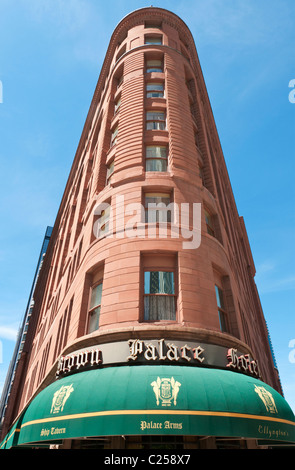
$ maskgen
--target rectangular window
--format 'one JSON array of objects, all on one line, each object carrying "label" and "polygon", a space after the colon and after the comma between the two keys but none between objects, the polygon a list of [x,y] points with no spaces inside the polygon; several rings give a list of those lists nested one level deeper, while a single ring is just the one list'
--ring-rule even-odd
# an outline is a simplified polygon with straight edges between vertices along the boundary
[{"label": "rectangular window", "polygon": [[162,22],[152,21],[145,21],[145,28],[154,28],[158,29],[162,27]]},{"label": "rectangular window", "polygon": [[147,60],[146,65],[146,72],[149,73],[155,72],[162,73],[163,71],[163,64],[161,60]]},{"label": "rectangular window", "polygon": [[167,148],[163,146],[147,146],[146,149],[146,171],[156,171],[163,172],[167,171]]},{"label": "rectangular window", "polygon": [[166,122],[165,113],[161,111],[151,111],[146,113],[146,129],[149,130],[165,130],[166,128]]},{"label": "rectangular window", "polygon": [[55,348],[54,357],[54,358],[58,357],[60,353],[65,346],[68,338],[69,326],[70,324],[73,305],[74,298],[73,296],[70,302],[69,307],[67,307],[61,319],[60,319],[58,331]]},{"label": "rectangular window", "polygon": [[145,223],[167,222],[171,222],[171,211],[167,208],[171,201],[170,195],[166,193],[145,193]]},{"label": "rectangular window", "polygon": [[219,318],[220,328],[222,332],[228,332],[227,321],[227,315],[226,313],[224,301],[224,297],[222,289],[215,285],[215,290],[217,303],[218,311]]},{"label": "rectangular window", "polygon": [[112,161],[107,167],[107,173],[106,180],[106,184],[109,184],[111,180],[112,175],[114,171],[114,161]]},{"label": "rectangular window", "polygon": [[123,74],[117,81],[117,89],[119,89],[119,88],[123,82]]},{"label": "rectangular window", "polygon": [[89,309],[88,316],[89,314],[88,329],[88,333],[92,333],[94,331],[98,330],[99,326],[99,320],[101,307],[102,291],[102,282],[97,285],[91,289],[91,291]]},{"label": "rectangular window", "polygon": [[204,168],[204,167],[199,164],[199,177],[201,178],[203,186],[205,186]]},{"label": "rectangular window", "polygon": [[145,44],[148,45],[162,45],[162,36],[145,36]]},{"label": "rectangular window", "polygon": [[116,127],[112,133],[111,140],[111,147],[113,147],[117,142],[118,127]]},{"label": "rectangular window", "polygon": [[110,206],[103,210],[98,218],[97,231],[97,238],[99,238],[105,235],[109,232],[109,225],[111,209],[111,206]]},{"label": "rectangular window", "polygon": [[118,112],[120,108],[121,102],[121,97],[119,97],[115,103],[114,111],[114,115],[116,115]]},{"label": "rectangular window", "polygon": [[207,230],[207,233],[215,237],[214,225],[212,216],[206,211],[205,212],[205,218]]},{"label": "rectangular window", "polygon": [[146,97],[149,98],[163,98],[164,96],[164,84],[162,83],[155,83],[151,82],[146,84]]},{"label": "rectangular window", "polygon": [[172,320],[176,320],[175,295],[174,276],[174,272],[162,271],[145,271],[144,276],[144,320],[147,321]]},{"label": "rectangular window", "polygon": [[121,58],[119,57],[123,57],[122,56],[126,51],[126,43],[119,51],[116,57],[116,62]]}]

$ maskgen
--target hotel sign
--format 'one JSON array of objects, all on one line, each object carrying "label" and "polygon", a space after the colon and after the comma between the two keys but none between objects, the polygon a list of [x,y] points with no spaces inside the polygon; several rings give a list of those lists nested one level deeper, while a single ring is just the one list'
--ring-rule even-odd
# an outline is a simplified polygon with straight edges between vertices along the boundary
[{"label": "hotel sign", "polygon": [[90,348],[79,350],[59,358],[56,374],[56,378],[66,375],[71,373],[106,365],[139,364],[158,364],[173,363],[181,365],[189,364],[196,366],[202,366],[228,369],[239,372],[246,373],[255,377],[261,377],[260,371],[257,361],[251,358],[249,354],[241,354],[236,348],[228,348],[217,345],[206,343],[184,342],[177,340],[167,340],[163,339],[153,340],[130,339],[129,341],[123,341],[101,344]]},{"label": "hotel sign", "polygon": [[192,348],[186,344],[179,346],[173,343],[167,342],[163,339],[157,341],[158,345],[154,342],[149,342],[147,343],[138,339],[133,340],[129,340],[130,355],[127,357],[127,361],[136,361],[139,356],[147,361],[164,361],[166,360],[172,362],[183,359],[189,363],[192,359],[202,363],[205,358],[202,354],[204,350],[200,345]]},{"label": "hotel sign", "polygon": [[143,360],[156,362],[160,361],[182,363],[200,364],[224,368],[228,368],[232,370],[248,373],[256,378],[261,376],[257,361],[251,358],[249,354],[240,354],[236,348],[224,348],[216,345],[208,344],[196,345],[189,343],[184,344],[177,341],[172,342],[167,342],[163,339],[157,341],[147,342],[137,339],[133,340],[129,340],[130,355],[126,359],[134,361]]}]

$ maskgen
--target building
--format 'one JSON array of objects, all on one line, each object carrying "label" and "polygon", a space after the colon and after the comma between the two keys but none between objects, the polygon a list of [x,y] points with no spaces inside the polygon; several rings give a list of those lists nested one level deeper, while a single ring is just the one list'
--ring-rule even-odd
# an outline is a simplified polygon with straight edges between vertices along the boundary
[{"label": "building", "polygon": [[294,414],[284,399],[268,339],[268,332],[254,279],[255,269],[243,219],[238,214],[193,38],[187,26],[178,16],[164,9],[151,7],[134,11],[120,22],[112,35],[55,223],[34,296],[35,303],[23,351],[22,375],[13,384],[14,400],[9,400],[7,407],[10,416],[1,439],[3,448],[27,445],[37,447],[44,445],[62,448],[147,449],[153,446],[176,449],[237,447],[245,448],[294,443]]},{"label": "building", "polygon": [[[19,329],[13,354],[12,358],[10,362],[1,396],[0,405],[0,429],[2,426],[6,412],[6,408],[14,378],[25,342],[28,329],[34,305],[34,293],[40,270],[41,270],[44,257],[47,250],[52,231],[52,227],[48,226],[46,230],[37,264],[29,297],[27,305],[23,319]],[[19,374],[23,366],[22,365],[17,369]],[[6,418],[9,422],[9,417]]]}]

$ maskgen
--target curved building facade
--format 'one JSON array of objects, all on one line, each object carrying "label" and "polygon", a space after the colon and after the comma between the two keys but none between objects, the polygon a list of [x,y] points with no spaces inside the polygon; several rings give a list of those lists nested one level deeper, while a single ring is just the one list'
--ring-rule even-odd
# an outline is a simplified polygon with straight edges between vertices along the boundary
[{"label": "curved building facade", "polygon": [[279,442],[294,442],[294,415],[283,397],[277,369],[274,365],[267,330],[254,279],[255,269],[243,219],[238,213],[193,38],[187,26],[178,16],[164,9],[151,7],[138,10],[125,17],[118,25],[112,35],[62,200],[35,293],[35,305],[23,352],[22,369],[13,385],[4,423],[2,447],[51,445],[63,448],[149,448],[154,445],[172,448],[211,448],[229,446],[247,448]]}]

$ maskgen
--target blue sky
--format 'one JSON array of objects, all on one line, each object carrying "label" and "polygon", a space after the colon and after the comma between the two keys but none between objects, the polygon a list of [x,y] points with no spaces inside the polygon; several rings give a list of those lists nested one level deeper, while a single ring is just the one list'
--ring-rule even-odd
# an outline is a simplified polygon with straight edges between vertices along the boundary
[{"label": "blue sky", "polygon": [[[135,9],[150,6],[147,2],[131,0],[0,0],[0,78],[3,89],[3,101],[0,105],[0,267],[0,392],[3,385],[15,342],[16,333],[24,314],[39,253],[47,225],[53,225],[113,28],[123,17]],[[190,28],[195,40],[239,212],[244,217],[257,271],[256,280],[265,316],[270,332],[286,399],[295,411],[295,365],[289,344],[295,337],[295,258],[294,254],[295,226],[294,141],[295,103],[290,103],[288,83],[295,78],[295,0],[162,0],[153,0],[153,6],[167,8],[180,16]]]}]

